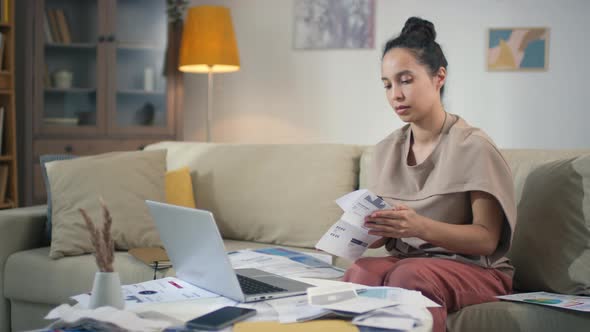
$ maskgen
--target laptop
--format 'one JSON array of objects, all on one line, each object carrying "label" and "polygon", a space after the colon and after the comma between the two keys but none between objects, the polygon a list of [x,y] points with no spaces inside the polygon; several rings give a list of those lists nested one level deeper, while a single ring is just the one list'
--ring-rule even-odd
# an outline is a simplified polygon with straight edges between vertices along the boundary
[{"label": "laptop", "polygon": [[240,302],[249,302],[305,294],[307,289],[314,286],[257,269],[233,269],[226,253],[222,238],[217,227],[212,213],[208,211],[184,207],[146,200],[147,205],[153,218],[161,239],[178,277],[183,280],[209,291]]}]

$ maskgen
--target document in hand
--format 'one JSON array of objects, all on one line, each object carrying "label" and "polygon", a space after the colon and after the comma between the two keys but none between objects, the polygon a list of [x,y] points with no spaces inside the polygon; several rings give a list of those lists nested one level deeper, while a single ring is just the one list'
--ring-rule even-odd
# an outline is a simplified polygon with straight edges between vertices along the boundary
[{"label": "document in hand", "polygon": [[351,260],[355,260],[361,257],[371,243],[380,238],[376,236],[368,234],[368,229],[364,227],[364,218],[375,211],[391,208],[391,206],[382,199],[366,189],[362,189],[350,193],[337,199],[336,203],[345,211],[340,218],[322,237],[315,246],[316,248],[338,256]]}]

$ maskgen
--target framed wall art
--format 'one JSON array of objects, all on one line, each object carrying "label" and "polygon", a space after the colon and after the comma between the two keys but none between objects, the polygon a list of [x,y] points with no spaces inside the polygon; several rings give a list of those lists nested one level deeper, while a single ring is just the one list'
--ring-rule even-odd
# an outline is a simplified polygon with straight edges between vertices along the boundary
[{"label": "framed wall art", "polygon": [[374,48],[375,22],[375,0],[294,0],[294,49],[353,49]]},{"label": "framed wall art", "polygon": [[548,66],[549,32],[549,28],[541,27],[525,27],[523,28],[491,28],[488,32],[487,69],[490,71],[524,71],[547,70]]}]

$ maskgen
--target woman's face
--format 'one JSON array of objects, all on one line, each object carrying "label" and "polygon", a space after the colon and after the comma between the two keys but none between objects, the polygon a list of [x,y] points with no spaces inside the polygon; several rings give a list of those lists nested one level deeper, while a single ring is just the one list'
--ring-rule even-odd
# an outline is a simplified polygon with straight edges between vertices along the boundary
[{"label": "woman's face", "polygon": [[381,72],[388,102],[403,122],[415,122],[419,121],[430,114],[436,107],[440,107],[441,103],[440,98],[440,88],[443,86],[446,75],[445,69],[441,67],[438,73],[434,77],[428,72],[428,68],[425,65],[419,64],[413,54],[406,49],[402,48],[393,48],[384,55],[382,62]]}]

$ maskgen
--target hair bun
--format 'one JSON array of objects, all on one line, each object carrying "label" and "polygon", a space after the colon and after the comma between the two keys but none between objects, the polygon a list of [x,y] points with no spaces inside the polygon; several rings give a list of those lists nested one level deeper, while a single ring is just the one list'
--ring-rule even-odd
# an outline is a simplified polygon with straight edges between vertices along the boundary
[{"label": "hair bun", "polygon": [[406,22],[402,30],[401,35],[420,35],[425,39],[429,41],[434,41],[436,38],[436,32],[433,24],[429,21],[416,17],[410,17]]}]

